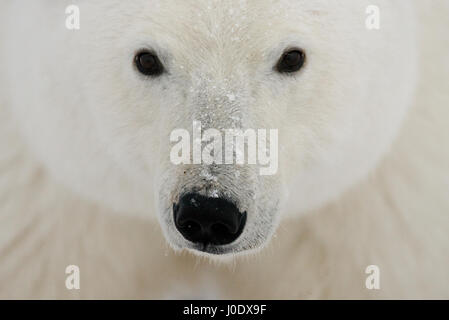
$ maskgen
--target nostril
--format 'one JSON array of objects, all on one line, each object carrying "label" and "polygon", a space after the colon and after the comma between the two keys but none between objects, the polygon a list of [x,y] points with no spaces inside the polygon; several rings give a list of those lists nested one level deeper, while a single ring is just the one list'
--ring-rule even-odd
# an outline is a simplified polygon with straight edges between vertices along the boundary
[{"label": "nostril", "polygon": [[246,211],[242,214],[233,203],[225,199],[219,198],[210,198],[195,194],[188,194],[180,198],[179,204],[173,204],[173,209],[175,226],[185,239],[195,243],[222,245],[231,243],[239,237],[243,230],[246,220]]},{"label": "nostril", "polygon": [[232,230],[227,226],[221,223],[215,223],[217,224],[213,224],[211,228],[213,234],[218,237],[222,236],[226,236],[229,233],[234,233],[236,232],[232,232]]},{"label": "nostril", "polygon": [[187,230],[192,233],[195,233],[201,231],[201,225],[197,223],[194,221],[191,220],[180,224],[181,227]]}]

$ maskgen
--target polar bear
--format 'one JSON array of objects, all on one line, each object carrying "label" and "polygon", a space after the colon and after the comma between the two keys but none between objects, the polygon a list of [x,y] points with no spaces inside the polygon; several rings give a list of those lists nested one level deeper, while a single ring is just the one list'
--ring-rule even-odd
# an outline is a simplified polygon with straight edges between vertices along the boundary
[{"label": "polar bear", "polygon": [[[448,68],[445,61],[449,46],[445,31],[449,9],[444,0],[432,3],[376,1],[380,28],[370,29],[365,22],[374,4],[369,1],[349,0],[343,4],[332,1],[271,0],[193,1],[75,1],[80,13],[80,29],[70,30],[65,24],[70,1],[14,1],[1,3],[1,111],[0,254],[0,297],[23,298],[449,298],[449,266],[448,135]],[[194,121],[200,121],[204,129],[278,129],[278,169],[275,175],[260,175],[260,164],[174,164],[169,156],[173,147],[170,135],[181,127],[192,133]],[[80,266],[80,290],[69,290],[64,286],[67,265]],[[381,285],[371,290],[365,281],[369,265],[377,266]]]}]

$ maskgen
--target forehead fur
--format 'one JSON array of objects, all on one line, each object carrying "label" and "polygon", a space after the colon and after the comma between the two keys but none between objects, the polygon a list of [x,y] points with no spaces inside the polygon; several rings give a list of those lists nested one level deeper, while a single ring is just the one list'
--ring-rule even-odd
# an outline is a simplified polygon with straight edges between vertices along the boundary
[{"label": "forehead fur", "polygon": [[[236,58],[246,57],[252,47],[256,53],[267,47],[271,47],[287,35],[296,34],[300,36],[307,36],[312,26],[318,24],[323,28],[322,19],[326,15],[326,24],[333,25],[333,17],[328,15],[329,5],[324,10],[321,1],[269,0],[234,0],[226,1],[194,0],[180,1],[170,0],[160,1],[141,1],[124,4],[118,1],[114,4],[102,5],[94,10],[86,10],[87,14],[105,10],[106,21],[99,23],[104,32],[114,37],[128,40],[133,39],[138,42],[151,42],[157,49],[166,50],[180,48],[194,48],[198,58],[229,50],[234,50]],[[332,12],[338,17],[338,8]],[[182,56],[184,52],[178,52],[178,59]],[[190,52],[185,52],[184,57],[188,56]],[[247,50],[240,50],[243,46]],[[120,36],[126,33],[126,37]],[[109,20],[108,16],[114,19]],[[99,21],[93,17],[94,21]]]}]

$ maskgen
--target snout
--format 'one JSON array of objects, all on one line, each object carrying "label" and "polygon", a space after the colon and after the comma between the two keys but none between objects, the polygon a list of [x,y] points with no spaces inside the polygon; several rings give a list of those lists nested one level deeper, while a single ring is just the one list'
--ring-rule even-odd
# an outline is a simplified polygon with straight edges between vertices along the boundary
[{"label": "snout", "polygon": [[173,205],[174,222],[177,229],[182,235],[186,239],[205,248],[209,245],[225,245],[234,242],[242,232],[245,226],[247,216],[246,212],[241,213],[238,209],[235,204],[223,198],[218,198],[208,197],[198,194],[191,193],[185,195],[180,198],[179,203]]}]

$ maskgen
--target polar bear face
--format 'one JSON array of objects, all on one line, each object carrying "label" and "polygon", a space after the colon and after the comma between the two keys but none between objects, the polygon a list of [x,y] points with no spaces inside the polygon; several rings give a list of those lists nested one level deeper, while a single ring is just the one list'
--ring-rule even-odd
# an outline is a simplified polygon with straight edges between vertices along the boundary
[{"label": "polar bear face", "polygon": [[[19,53],[11,57],[11,65],[20,66],[10,71],[10,78],[19,82],[11,88],[18,103],[15,111],[32,148],[55,177],[74,190],[97,202],[123,212],[157,216],[169,244],[176,249],[188,249],[198,254],[224,255],[257,250],[270,240],[282,215],[303,213],[329,202],[373,169],[394,139],[409,103],[414,81],[414,44],[410,15],[406,7],[383,1],[381,30],[371,31],[365,27],[365,10],[369,3],[364,1],[348,1],[343,8],[333,1],[273,1],[269,0],[227,1],[164,1],[115,2],[81,2],[81,29],[77,31],[60,30],[44,16],[49,15],[38,8],[32,14],[42,25],[38,28],[31,23],[17,30],[26,35],[30,26],[39,36],[25,43],[10,43]],[[200,121],[203,129],[278,129],[278,170],[273,175],[261,175],[259,164],[174,164],[169,157],[174,144],[170,137],[173,131],[182,128],[193,134],[193,121]],[[198,228],[195,218],[187,224],[177,223],[176,212],[182,209],[193,211],[197,201],[209,211],[215,206],[224,208],[222,214],[236,216],[213,225],[208,240],[195,241],[183,228]],[[22,64],[31,48],[41,63],[30,69]],[[25,98],[17,88],[33,88]],[[222,234],[227,232],[237,236],[229,240]],[[215,239],[216,232],[221,234],[223,241]]]}]

